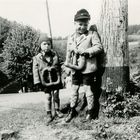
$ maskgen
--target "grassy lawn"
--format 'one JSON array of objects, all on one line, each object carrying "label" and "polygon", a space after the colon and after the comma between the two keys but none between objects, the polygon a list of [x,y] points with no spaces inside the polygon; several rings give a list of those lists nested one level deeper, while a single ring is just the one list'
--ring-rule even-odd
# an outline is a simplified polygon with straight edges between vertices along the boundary
[{"label": "grassy lawn", "polygon": [[81,112],[80,111],[79,116],[69,123],[64,123],[64,118],[60,119],[55,119],[48,127],[46,124],[46,114],[44,109],[44,105],[43,103],[40,103],[36,104],[27,104],[9,111],[4,112],[4,111],[0,113],[0,130],[6,130],[4,129],[13,130],[17,132],[17,133],[16,137],[11,140],[15,140],[13,139],[22,140],[95,140],[93,139],[100,140],[126,140],[130,139],[135,140],[139,140],[140,138],[140,116],[129,119],[130,120],[115,118],[117,119],[109,119],[101,115],[99,119],[88,122],[85,121],[85,114]]},{"label": "grassy lawn", "polygon": [[130,35],[129,38],[130,41],[131,39],[131,42],[129,42],[129,61],[130,71],[130,75],[131,79],[132,79],[137,82],[139,87],[140,87],[140,78],[136,78],[139,77],[140,73],[140,35]]},{"label": "grassy lawn", "polygon": [[139,41],[140,39],[140,35],[134,34],[133,35],[129,35],[128,37],[128,41],[131,42]]}]

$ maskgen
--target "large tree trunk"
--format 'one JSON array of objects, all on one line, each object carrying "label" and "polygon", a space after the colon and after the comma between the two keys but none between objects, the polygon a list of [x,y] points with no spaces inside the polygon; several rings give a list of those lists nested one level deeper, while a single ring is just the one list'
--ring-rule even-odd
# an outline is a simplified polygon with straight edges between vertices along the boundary
[{"label": "large tree trunk", "polygon": [[115,91],[116,89],[120,90],[125,91],[128,89],[129,77],[129,62],[128,43],[127,35],[128,25],[128,1],[126,0],[102,0],[102,5],[101,18],[99,26],[99,30],[102,40],[103,45],[106,55],[106,60],[105,72],[103,76],[103,86],[106,90],[107,91]]}]

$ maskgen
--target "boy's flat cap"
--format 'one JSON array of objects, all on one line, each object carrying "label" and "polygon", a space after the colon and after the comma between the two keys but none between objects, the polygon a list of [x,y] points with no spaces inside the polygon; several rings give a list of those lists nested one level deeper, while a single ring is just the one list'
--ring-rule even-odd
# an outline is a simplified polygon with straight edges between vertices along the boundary
[{"label": "boy's flat cap", "polygon": [[74,21],[75,21],[83,19],[87,19],[90,20],[90,16],[88,11],[86,9],[82,9],[78,11],[77,10],[76,16],[75,14]]}]

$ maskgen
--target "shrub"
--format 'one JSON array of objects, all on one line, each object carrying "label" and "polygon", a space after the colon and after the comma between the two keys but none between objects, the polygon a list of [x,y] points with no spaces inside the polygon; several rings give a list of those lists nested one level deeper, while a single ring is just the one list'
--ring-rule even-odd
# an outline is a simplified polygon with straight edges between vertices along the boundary
[{"label": "shrub", "polygon": [[10,21],[8,21],[8,20],[1,17],[0,18],[0,54],[2,49],[3,49],[3,42],[6,40],[8,32],[9,32],[10,28]]},{"label": "shrub", "polygon": [[115,92],[117,93],[112,93],[108,98],[106,102],[104,104],[104,109],[103,111],[107,117],[119,117],[128,118],[139,115],[140,113],[140,99],[138,94],[136,95],[132,95],[128,92],[129,93],[125,93],[121,94],[120,92]]},{"label": "shrub", "polygon": [[24,26],[20,24],[14,23],[13,24],[7,36],[7,38],[4,43],[2,56],[4,60],[5,61],[1,63],[1,68],[2,72],[6,74],[9,78],[10,79],[15,79],[18,77],[22,77],[29,74],[31,72],[32,56],[34,56],[36,51],[39,35],[39,33],[35,30],[28,26]]}]

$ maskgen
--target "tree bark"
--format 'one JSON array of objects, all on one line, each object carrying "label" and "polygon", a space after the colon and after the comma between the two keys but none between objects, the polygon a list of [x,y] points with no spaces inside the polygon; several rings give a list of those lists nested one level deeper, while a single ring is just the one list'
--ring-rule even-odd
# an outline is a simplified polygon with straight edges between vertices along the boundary
[{"label": "tree bark", "polygon": [[126,0],[102,0],[102,7],[100,21],[99,27],[99,31],[106,56],[105,73],[104,71],[102,87],[108,92],[113,91],[120,90],[124,91],[124,92],[128,90],[129,78],[129,62],[128,43],[128,33],[127,35],[128,27],[128,1]]}]

